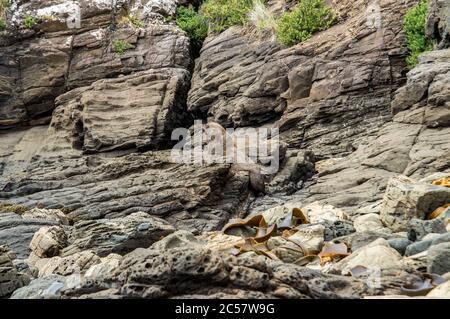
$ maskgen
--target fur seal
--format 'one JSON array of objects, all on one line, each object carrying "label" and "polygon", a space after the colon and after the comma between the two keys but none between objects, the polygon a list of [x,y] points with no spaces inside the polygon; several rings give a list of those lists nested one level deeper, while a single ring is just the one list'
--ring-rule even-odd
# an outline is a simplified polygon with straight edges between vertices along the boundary
[{"label": "fur seal", "polygon": [[224,144],[224,149],[226,152],[226,144],[227,138],[232,138],[232,148],[233,156],[234,168],[239,171],[247,171],[249,174],[249,186],[252,191],[257,195],[266,193],[265,184],[265,176],[261,172],[261,168],[256,164],[237,164],[237,145],[235,136],[230,136],[226,130],[223,126],[215,122],[208,122],[205,126],[206,129],[213,129],[217,130],[221,132]]}]

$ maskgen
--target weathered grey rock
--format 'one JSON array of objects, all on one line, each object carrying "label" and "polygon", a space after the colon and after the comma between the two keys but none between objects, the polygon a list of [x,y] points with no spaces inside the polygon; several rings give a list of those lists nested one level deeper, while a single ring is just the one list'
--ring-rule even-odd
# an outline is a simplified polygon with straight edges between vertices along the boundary
[{"label": "weathered grey rock", "polygon": [[[444,121],[431,120],[424,124],[423,113],[427,114],[432,117],[436,115],[442,119],[446,119],[445,102],[449,94],[439,92],[447,92],[444,79],[449,67],[450,57],[449,50],[440,50],[423,55],[419,64],[415,71],[408,73],[409,80],[408,89],[400,89],[395,96],[395,100],[392,104],[395,115],[394,122],[386,123],[375,133],[369,133],[367,139],[359,145],[356,151],[343,160],[337,162],[320,172],[315,184],[311,186],[303,196],[308,198],[303,202],[323,201],[336,207],[344,209],[350,214],[358,213],[365,207],[382,199],[388,180],[393,177],[402,174],[417,179],[421,179],[433,173],[448,173],[448,163],[446,159],[450,154],[450,146],[447,141],[450,137],[450,129]],[[439,84],[431,91],[432,86],[429,80],[435,78]],[[419,108],[427,104],[428,113]],[[355,172],[358,172],[358,178],[355,178]],[[431,94],[434,98],[428,98]],[[318,155],[318,151],[312,149]]]},{"label": "weathered grey rock", "polygon": [[[45,161],[37,157],[23,162],[15,160],[16,153],[5,163],[7,167],[11,166],[0,179],[0,198],[14,198],[15,202],[31,207],[39,205],[50,208],[65,207],[71,211],[69,217],[77,220],[84,219],[115,218],[142,211],[154,215],[163,217],[177,227],[195,232],[214,230],[223,226],[229,218],[237,212],[248,194],[248,173],[244,172],[231,173],[229,165],[194,166],[175,163],[170,159],[170,152],[160,151],[154,152],[131,154],[120,157],[108,157],[92,155],[84,157],[79,154],[68,157],[45,157]],[[32,229],[31,237],[40,227]],[[1,218],[0,225],[5,222]]]},{"label": "weathered grey rock", "polygon": [[122,256],[115,254],[111,254],[103,258],[101,258],[101,262],[91,266],[86,272],[84,275],[85,278],[94,278],[96,279],[106,277],[112,272],[119,267],[120,264],[123,258]]},{"label": "weathered grey rock", "polygon": [[407,228],[409,232],[413,231],[417,239],[421,239],[428,234],[432,234],[447,233],[446,226],[444,219],[439,218],[437,219],[429,220],[413,219],[409,221]]},{"label": "weathered grey rock", "polygon": [[267,246],[271,251],[276,256],[282,261],[286,263],[294,263],[300,258],[305,256],[305,252],[302,251],[299,246],[282,237],[271,237],[267,242]]},{"label": "weathered grey rock", "polygon": [[432,240],[423,240],[425,241],[420,241],[412,244],[407,247],[405,253],[406,256],[413,256],[422,252],[426,251],[432,244]]},{"label": "weathered grey rock", "polygon": [[134,213],[126,217],[107,220],[83,221],[76,223],[68,236],[68,246],[61,251],[62,256],[69,256],[73,254],[87,250],[91,250],[97,255],[101,257],[114,253],[123,255],[137,248],[147,248],[157,241],[162,237],[169,235],[175,231],[174,227],[162,219],[142,213]]},{"label": "weathered grey rock", "polygon": [[447,1],[443,0],[430,0],[429,5],[427,21],[426,28],[426,35],[431,38],[435,39],[438,43],[438,48],[442,49],[450,46],[450,5]]},{"label": "weathered grey rock", "polygon": [[412,244],[407,247],[405,255],[408,256],[412,256],[418,254],[427,250],[432,246],[442,243],[450,242],[450,233],[445,233],[447,234],[434,234],[431,238],[427,236],[420,241]]},{"label": "weathered grey rock", "polygon": [[428,250],[427,261],[427,270],[429,273],[441,275],[446,273],[450,271],[450,242],[441,243],[433,246]]},{"label": "weathered grey rock", "polygon": [[33,253],[37,256],[43,258],[50,258],[58,255],[60,251],[67,245],[67,237],[64,229],[58,226],[53,226],[51,227],[44,227],[35,233],[30,243],[30,248]]},{"label": "weathered grey rock", "polygon": [[299,58],[276,52],[281,48],[275,43],[270,41],[258,44],[256,49],[251,40],[244,36],[241,29],[234,27],[215,37],[209,37],[205,42],[199,59],[196,64],[193,79],[193,85],[189,95],[188,102],[189,110],[202,116],[207,115],[211,117],[217,122],[226,127],[233,125],[238,126],[248,126],[265,122],[275,118],[283,112],[286,103],[280,96],[288,87],[286,74]]},{"label": "weathered grey rock", "polygon": [[158,241],[151,246],[152,249],[158,249],[163,251],[166,250],[180,247],[184,247],[186,248],[192,246],[202,246],[206,244],[206,242],[199,239],[190,232],[184,230],[180,230],[166,236],[161,240]]},{"label": "weathered grey rock", "polygon": [[320,252],[322,248],[324,242],[325,232],[325,227],[319,224],[317,225],[313,225],[301,226],[296,228],[297,232],[288,238],[295,241],[303,245],[311,252]]},{"label": "weathered grey rock", "polygon": [[[11,25],[16,24],[17,30],[0,39],[1,64],[0,79],[0,93],[2,105],[0,109],[0,129],[27,123],[48,123],[51,112],[54,108],[54,99],[67,90],[88,85],[98,80],[139,71],[168,67],[190,68],[191,60],[189,53],[189,41],[184,32],[174,25],[164,23],[165,17],[174,15],[175,1],[122,1],[115,6],[111,2],[83,0],[73,3],[62,0],[56,0],[49,3],[39,1],[20,3],[12,10],[13,16],[8,19]],[[33,15],[36,23],[32,30],[22,29],[24,12]],[[114,45],[115,40],[123,40],[133,47],[122,54],[115,52]],[[129,14],[142,19],[144,28],[136,28],[127,20]],[[115,25],[115,30],[111,29],[110,25]],[[46,35],[41,37],[38,33]],[[48,16],[53,16],[49,21]]]},{"label": "weathered grey rock", "polygon": [[411,241],[406,238],[396,238],[388,240],[389,245],[402,255],[405,255],[406,250],[412,243]]},{"label": "weathered grey rock", "polygon": [[355,228],[353,227],[353,223],[350,221],[337,221],[333,222],[325,222],[321,223],[325,228],[325,241],[332,241],[333,239],[342,237],[350,235],[355,232]]},{"label": "weathered grey rock", "polygon": [[371,269],[390,269],[401,268],[401,256],[395,249],[391,248],[386,240],[380,238],[370,244],[355,251],[349,256],[340,261],[333,266],[334,271],[338,271],[344,275],[349,273],[355,266],[362,266]]},{"label": "weathered grey rock", "polygon": [[281,48],[271,41],[256,41],[237,28],[233,28],[213,37],[207,39],[195,67],[193,82],[188,101],[189,109],[203,117],[209,117],[226,126],[249,126],[280,119],[275,125],[281,128],[283,137],[292,148],[307,148],[320,156],[328,156],[336,154],[348,154],[370,132],[376,132],[382,124],[390,118],[391,93],[399,87],[403,78],[404,61],[400,57],[407,52],[403,36],[392,36],[402,31],[401,21],[407,5],[391,2],[380,3],[383,25],[367,27],[366,4],[345,2],[335,3],[336,9],[343,12],[341,24],[323,32],[306,42],[291,48]]},{"label": "weathered grey rock", "polygon": [[450,88],[449,74],[450,70],[450,49],[447,50],[433,51],[426,53],[420,57],[420,64],[408,74],[408,81],[406,85],[398,90],[392,104],[393,113],[395,114],[394,121],[415,124],[423,124],[429,127],[448,127],[450,124],[450,109],[448,106],[450,99],[447,93]]},{"label": "weathered grey rock", "polygon": [[9,250],[6,246],[0,246],[0,298],[10,295],[13,291],[23,286],[28,284],[30,280],[29,276],[18,272],[12,261],[15,259],[15,254]]},{"label": "weathered grey rock", "polygon": [[69,219],[66,215],[65,213],[60,210],[56,209],[47,209],[33,208],[29,210],[28,210],[22,214],[21,213],[22,218],[27,219],[39,219],[56,222],[62,225],[69,225]]},{"label": "weathered grey rock", "polygon": [[445,187],[430,185],[432,184],[419,183],[404,176],[399,176],[391,179],[388,184],[381,209],[381,218],[384,224],[394,231],[402,231],[406,230],[409,222],[412,218],[422,219],[439,207],[450,201],[450,189]]},{"label": "weathered grey rock", "polygon": [[360,216],[354,219],[353,222],[356,232],[375,231],[383,231],[385,227],[384,226],[381,221],[379,214],[375,214],[371,213],[373,214],[368,214]]},{"label": "weathered grey rock", "polygon": [[189,85],[188,72],[182,69],[166,69],[162,69],[146,71],[115,79],[100,80],[90,86],[71,91],[58,97],[56,105],[45,146],[46,151],[60,150],[65,148],[69,150],[73,148],[87,152],[102,152],[126,149],[153,149],[169,144],[172,130],[178,127],[182,127],[189,123],[189,117],[186,112],[184,99]]},{"label": "weathered grey rock", "polygon": [[65,280],[65,276],[55,275],[51,275],[47,277],[35,279],[30,282],[30,284],[17,290],[12,294],[11,299],[55,299],[60,297],[61,290],[64,286]]},{"label": "weathered grey rock", "polygon": [[367,232],[359,232],[353,233],[349,235],[344,236],[333,239],[333,242],[343,242],[354,251],[366,246],[370,244],[378,239],[390,240],[391,239],[399,238],[400,236],[391,233],[381,232],[375,232],[369,231]]},{"label": "weathered grey rock", "polygon": [[315,160],[313,152],[303,151],[299,151],[296,155],[288,153],[280,170],[270,182],[267,188],[269,193],[278,193],[283,192],[289,194],[299,189],[303,186],[303,183],[313,176],[315,172]]},{"label": "weathered grey rock", "polygon": [[308,205],[301,207],[305,214],[306,213],[310,223],[334,222],[339,221],[344,221],[349,219],[348,215],[342,210],[335,207],[318,202],[315,202]]},{"label": "weathered grey rock", "polygon": [[35,266],[39,269],[38,277],[44,277],[52,274],[56,274],[66,276],[74,274],[79,274],[84,273],[92,266],[101,263],[101,259],[96,254],[89,250],[78,252],[66,257],[60,257],[58,256],[50,258],[44,259],[40,259],[35,262]]},{"label": "weathered grey rock", "polygon": [[60,224],[53,220],[47,220],[39,218],[38,219],[30,218],[24,218],[21,216],[14,213],[0,213],[0,243],[8,245],[17,255],[18,258],[22,259],[27,258],[30,252],[29,245],[35,233],[43,226],[54,226]]},{"label": "weathered grey rock", "polygon": [[68,297],[78,297],[100,292],[106,288],[106,282],[120,283],[120,288],[113,293],[117,297],[152,298],[191,295],[205,296],[214,295],[219,292],[224,293],[238,289],[244,291],[246,296],[253,295],[290,298],[297,297],[329,298],[338,296],[352,298],[365,292],[367,288],[363,283],[353,279],[320,274],[321,273],[297,266],[271,261],[263,256],[238,258],[230,256],[222,256],[208,249],[196,248],[188,249],[176,248],[165,251],[163,255],[160,250],[140,249],[125,256],[119,267],[106,278],[98,282],[89,279],[90,287],[88,294],[84,288],[89,282],[82,282],[79,288],[67,289],[64,294]]}]

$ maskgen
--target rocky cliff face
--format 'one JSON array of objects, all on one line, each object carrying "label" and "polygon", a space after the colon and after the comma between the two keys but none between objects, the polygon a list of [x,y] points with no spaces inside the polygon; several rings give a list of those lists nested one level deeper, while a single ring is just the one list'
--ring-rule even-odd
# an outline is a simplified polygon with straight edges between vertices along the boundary
[{"label": "rocky cliff face", "polygon": [[[423,55],[418,66],[408,73],[405,62],[407,52],[402,22],[405,12],[419,1],[339,1],[332,6],[339,15],[339,23],[305,42],[287,49],[275,41],[257,38],[242,27],[234,27],[207,38],[195,62],[191,54],[188,36],[171,21],[178,3],[172,0],[70,1],[13,1],[10,29],[0,34],[0,273],[0,297],[12,295],[16,298],[118,298],[205,297],[358,298],[370,295],[406,294],[405,283],[424,281],[423,268],[435,275],[448,274],[448,226],[450,195],[445,183],[450,175],[450,65],[448,1],[431,1],[426,32],[438,42],[436,50]],[[281,166],[279,172],[264,177],[266,194],[254,194],[255,172],[229,164],[193,165],[172,162],[170,155],[172,129],[191,126],[195,118],[235,128],[258,127],[279,128],[282,142]],[[234,253],[245,233],[224,234],[218,231],[233,218],[263,213],[269,224],[292,215],[293,208],[306,212],[309,225],[292,225],[294,240],[272,235],[263,253],[249,249],[242,254]],[[292,240],[318,252],[331,243],[344,243],[350,251],[306,262],[304,252],[291,248]],[[369,272],[355,273],[356,266],[379,271],[379,286],[368,285]],[[22,27],[22,14],[31,13],[36,21],[32,28]],[[441,208],[447,211],[435,220],[425,220],[429,213]],[[273,11],[283,9],[283,1],[270,1]],[[138,17],[143,24],[133,25],[129,16]],[[448,285],[438,287],[448,295]],[[441,178],[443,185],[430,185]]]}]

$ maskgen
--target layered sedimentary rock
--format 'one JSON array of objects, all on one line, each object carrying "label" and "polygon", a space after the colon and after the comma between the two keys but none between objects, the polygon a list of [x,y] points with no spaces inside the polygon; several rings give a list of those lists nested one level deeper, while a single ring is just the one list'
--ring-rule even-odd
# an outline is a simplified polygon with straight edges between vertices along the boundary
[{"label": "layered sedimentary rock", "polygon": [[188,101],[189,110],[201,116],[210,118],[226,126],[249,126],[279,120],[275,125],[281,129],[283,137],[291,148],[308,148],[321,157],[348,153],[354,150],[366,136],[377,131],[390,117],[391,96],[404,80],[404,57],[407,51],[403,39],[402,25],[398,23],[409,4],[394,2],[375,2],[371,5],[377,9],[373,17],[365,12],[372,7],[359,2],[344,1],[337,4],[337,11],[344,10],[341,24],[321,33],[305,43],[285,50],[271,41],[257,41],[240,29],[231,29],[217,36],[207,39],[196,65]]},{"label": "layered sedimentary rock", "polygon": [[[425,279],[424,270],[444,275],[448,270],[449,213],[447,187],[430,185],[436,179],[450,177],[449,63],[448,30],[445,1],[431,1],[426,33],[438,40],[437,50],[423,55],[418,66],[406,75],[403,14],[418,1],[340,1],[332,5],[340,18],[335,26],[292,48],[284,48],[272,40],[257,38],[239,26],[208,37],[191,73],[192,62],[187,35],[166,18],[173,17],[177,4],[173,0],[79,1],[43,1],[16,1],[11,21],[18,29],[5,31],[0,38],[0,214],[0,243],[10,246],[0,250],[1,294],[15,298],[99,298],[200,297],[359,298],[369,295],[404,293],[403,284]],[[230,127],[272,127],[281,129],[280,171],[271,175],[262,175],[256,165],[213,164],[200,166],[178,163],[171,156],[171,131],[178,126],[189,128],[193,119],[205,119]],[[258,251],[236,252],[236,246],[245,243],[245,235],[233,236],[217,231],[232,218],[261,213],[270,225],[287,217],[296,209],[304,211],[309,223],[295,226],[289,233],[275,232],[265,245],[274,256]],[[342,259],[305,258],[305,252],[316,253],[335,242],[346,245]],[[31,9],[37,21],[31,29],[21,27],[22,14]],[[278,14],[293,4],[270,0],[271,11]],[[443,210],[438,218],[426,220],[434,209]],[[142,22],[134,26],[129,17],[138,17]],[[28,282],[28,276],[36,278],[29,286],[17,289]]]},{"label": "layered sedimentary rock", "polygon": [[188,229],[206,230],[221,226],[239,207],[248,188],[248,173],[234,175],[230,173],[229,165],[198,167],[170,162],[170,152],[151,152],[142,154],[131,154],[123,157],[115,158],[96,156],[65,158],[53,157],[31,163],[22,174],[2,175],[0,198],[31,207],[41,205],[51,208],[65,208],[71,211],[69,215],[74,219],[116,218],[140,211],[165,218],[178,225],[183,225]]},{"label": "layered sedimentary rock", "polygon": [[[447,76],[450,57],[449,49],[424,54],[420,59],[420,63],[415,69],[408,73],[408,80],[406,85],[398,90],[392,103],[393,121],[385,124],[376,135],[349,156],[329,166],[317,176],[317,183],[309,189],[309,200],[325,199],[328,203],[342,207],[346,207],[355,213],[359,207],[366,211],[371,204],[376,204],[382,197],[388,181],[393,175],[402,174],[419,179],[436,172],[449,172],[450,168],[448,159],[450,155],[450,130],[448,119],[450,115]],[[356,172],[359,178],[355,178]]]},{"label": "layered sedimentary rock", "polygon": [[429,8],[426,27],[426,33],[429,38],[435,39],[438,44],[438,48],[442,49],[450,47],[450,2],[443,0],[429,0]]},{"label": "layered sedimentary rock", "polygon": [[189,72],[183,69],[163,69],[146,71],[115,79],[98,81],[88,87],[73,90],[66,94],[58,97],[45,147],[47,151],[55,151],[76,149],[91,153],[129,149],[141,150],[165,147],[170,145],[172,129],[185,126],[190,122],[190,116],[186,113],[185,98],[189,84]]},{"label": "layered sedimentary rock", "polygon": [[[0,41],[0,129],[26,124],[48,122],[48,118],[55,107],[54,99],[68,90],[89,85],[98,80],[155,68],[169,67],[188,68],[192,62],[189,53],[189,40],[181,30],[174,26],[163,23],[164,17],[174,15],[175,8],[158,9],[158,5],[140,1],[124,1],[113,6],[113,2],[105,1],[84,1],[73,2],[58,0],[51,3],[39,1],[20,3],[15,2],[10,21],[17,29],[3,36]],[[21,15],[25,12],[33,12],[35,24],[31,29],[23,29]],[[115,49],[115,41],[123,41],[129,48],[123,54]],[[142,25],[136,28],[128,19],[131,14],[142,20]],[[173,1],[159,2],[160,6],[170,3],[169,7],[175,5]]]}]

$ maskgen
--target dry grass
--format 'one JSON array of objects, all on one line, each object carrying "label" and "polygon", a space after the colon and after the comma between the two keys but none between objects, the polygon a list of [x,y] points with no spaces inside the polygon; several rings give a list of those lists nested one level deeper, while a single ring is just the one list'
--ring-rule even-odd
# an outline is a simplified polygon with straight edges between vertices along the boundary
[{"label": "dry grass", "polygon": [[1,203],[0,204],[0,213],[4,213],[11,212],[21,215],[30,210],[29,209],[29,208],[25,206],[11,203],[5,202]]}]

